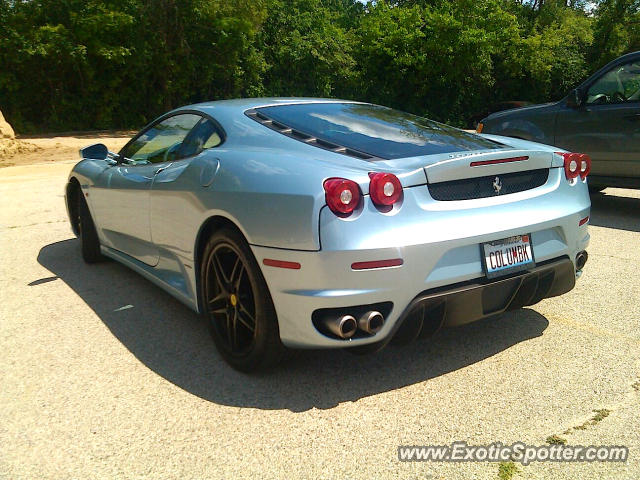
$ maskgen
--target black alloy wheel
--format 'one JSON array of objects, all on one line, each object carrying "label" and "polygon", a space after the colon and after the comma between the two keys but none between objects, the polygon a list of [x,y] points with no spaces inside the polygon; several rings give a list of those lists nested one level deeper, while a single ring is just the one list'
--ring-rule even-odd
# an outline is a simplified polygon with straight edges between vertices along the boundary
[{"label": "black alloy wheel", "polygon": [[212,337],[223,358],[233,367],[241,371],[248,372],[267,369],[279,362],[284,348],[280,341],[275,310],[266,283],[246,241],[238,232],[230,229],[224,229],[213,235],[206,246],[201,271],[201,283],[203,303]]}]

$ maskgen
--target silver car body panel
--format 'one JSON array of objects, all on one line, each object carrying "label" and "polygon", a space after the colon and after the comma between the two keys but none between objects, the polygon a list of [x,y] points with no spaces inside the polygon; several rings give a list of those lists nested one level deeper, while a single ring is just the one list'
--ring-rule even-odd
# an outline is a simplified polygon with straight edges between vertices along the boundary
[{"label": "silver car body panel", "polygon": [[[265,278],[277,312],[281,339],[287,346],[307,348],[356,346],[379,341],[390,335],[403,310],[419,292],[483,277],[481,243],[522,234],[530,234],[537,263],[564,256],[573,260],[590,243],[586,224],[579,226],[579,221],[589,215],[590,205],[586,181],[568,182],[564,175],[562,157],[554,154],[555,148],[518,139],[487,135],[482,136],[506,145],[506,149],[433,155],[372,162],[313,147],[267,128],[243,114],[249,109],[276,104],[329,102],[324,99],[250,99],[205,103],[184,108],[214,117],[227,134],[223,144],[186,160],[141,166],[116,165],[104,160],[81,160],[69,175],[80,183],[96,225],[103,253],[135,270],[195,310],[199,310],[197,247],[203,225],[214,216],[232,222],[247,239]],[[461,201],[435,201],[429,193],[428,183],[501,174],[543,168],[550,170],[545,185],[518,193]],[[382,330],[375,336],[345,340],[330,338],[317,331],[310,318],[316,309],[377,303],[394,302]],[[336,217],[326,206],[322,182],[329,177],[345,177],[358,183],[364,195],[363,207],[347,218]],[[377,209],[368,196],[369,172],[390,172],[397,175],[405,189],[401,203],[385,214]],[[352,262],[402,258],[402,266],[359,271],[351,270]],[[529,157],[526,161],[470,167],[470,162],[509,157]],[[301,263],[299,271],[262,265],[265,258]]]}]

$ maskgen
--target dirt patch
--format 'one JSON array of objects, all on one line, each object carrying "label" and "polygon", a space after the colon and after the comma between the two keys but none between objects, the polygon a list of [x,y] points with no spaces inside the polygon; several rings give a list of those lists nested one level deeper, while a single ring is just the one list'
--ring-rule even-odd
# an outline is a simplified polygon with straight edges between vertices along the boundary
[{"label": "dirt patch", "polygon": [[40,149],[37,146],[21,140],[16,140],[14,131],[10,124],[5,120],[1,110],[0,113],[0,167],[11,166],[15,164],[15,162],[6,161],[14,156],[34,152]]},{"label": "dirt patch", "polygon": [[0,167],[11,166],[17,164],[12,159],[16,157],[33,153],[41,150],[41,148],[31,143],[14,139],[4,138],[0,140]]},{"label": "dirt patch", "polygon": [[9,123],[5,120],[3,115],[0,110],[0,139],[15,139],[15,133],[13,129]]},{"label": "dirt patch", "polygon": [[96,143],[104,143],[112,151],[119,151],[130,138],[134,132],[99,132],[95,133],[77,133],[65,135],[34,137],[26,137],[18,139],[0,139],[0,167],[67,161],[79,160],[78,150],[84,147]]}]

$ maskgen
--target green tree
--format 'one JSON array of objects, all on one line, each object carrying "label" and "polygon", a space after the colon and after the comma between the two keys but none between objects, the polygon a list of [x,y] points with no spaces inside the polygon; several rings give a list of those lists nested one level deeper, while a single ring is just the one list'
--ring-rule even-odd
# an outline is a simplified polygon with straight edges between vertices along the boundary
[{"label": "green tree", "polygon": [[608,62],[625,53],[640,50],[640,0],[601,0],[595,10],[594,41],[590,50],[593,66],[601,66]]},{"label": "green tree", "polygon": [[168,109],[188,103],[242,96],[276,95],[289,96],[329,96],[366,100],[388,105],[462,126],[470,116],[501,100],[547,101],[557,99],[598,67],[621,54],[640,49],[640,0],[383,0],[366,2],[347,0],[0,0],[0,107],[19,132],[50,130],[137,127]]},{"label": "green tree", "polygon": [[493,73],[494,57],[518,40],[518,25],[515,16],[500,7],[501,2],[492,0],[473,1],[463,0],[455,2],[436,2],[422,5],[416,2],[400,7],[384,2],[369,4],[368,13],[362,21],[358,36],[361,40],[358,59],[361,70],[360,79],[364,96],[375,102],[384,103],[444,121],[461,124],[467,114],[481,107],[495,83]]},{"label": "green tree", "polygon": [[354,1],[344,1],[324,2],[320,0],[272,0],[269,6],[269,14],[263,26],[260,41],[261,47],[268,69],[264,77],[265,91],[270,95],[295,96],[332,96],[348,94],[354,73],[355,62],[352,55],[354,42],[352,34],[348,27],[353,25],[360,10]]},{"label": "green tree", "polygon": [[574,8],[568,7],[562,2],[546,2],[534,11],[532,5],[523,5],[518,15],[519,20],[520,38],[507,48],[501,50],[500,61],[496,65],[497,90],[502,94],[501,99],[519,99],[540,102],[558,99],[577,83],[585,78],[591,69],[586,57],[589,46],[593,40],[592,27],[593,20],[579,7]]},{"label": "green tree", "polygon": [[261,75],[265,67],[261,54],[255,47],[254,37],[265,15],[265,8],[260,0],[68,0],[64,2],[53,0],[35,0],[28,2],[0,1],[3,33],[0,37],[0,105],[19,131],[105,128],[137,126],[165,110],[191,101],[239,96],[261,91]]}]

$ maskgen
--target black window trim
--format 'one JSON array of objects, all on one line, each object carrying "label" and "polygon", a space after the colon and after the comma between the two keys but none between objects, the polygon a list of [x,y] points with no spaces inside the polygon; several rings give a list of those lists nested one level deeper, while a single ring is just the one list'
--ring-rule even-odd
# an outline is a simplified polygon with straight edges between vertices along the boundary
[{"label": "black window trim", "polygon": [[[274,120],[260,110],[272,107],[299,105],[307,105],[310,103],[293,103],[289,104],[284,104],[268,105],[250,108],[243,113],[248,117],[266,127],[288,137],[309,145],[336,153],[371,162],[394,160],[389,158],[367,152],[362,150],[344,146],[325,138],[310,134],[300,129],[294,128],[275,120]],[[344,101],[346,102],[311,102],[315,104],[354,104],[367,105],[376,107],[389,108],[370,103]],[[493,140],[485,139],[497,145],[505,145]],[[407,157],[397,157],[400,158],[409,158]],[[447,127],[454,128],[447,125]]]},{"label": "black window trim", "polygon": [[[184,139],[186,139],[193,129],[205,118],[212,121],[217,130],[221,140],[219,144],[212,148],[217,148],[225,143],[227,136],[225,131],[217,120],[210,115],[201,111],[189,109],[175,111],[169,112],[157,118],[145,126],[121,148],[118,153],[118,157],[121,158],[124,151],[134,142],[158,124],[172,117],[187,114],[197,115],[197,116],[201,117],[187,134]],[[197,154],[171,161],[172,163],[179,162],[193,158],[203,152],[196,153]],[[149,166],[149,164],[131,164],[130,167]],[[165,162],[160,162],[157,164],[164,163]]]},{"label": "black window trim", "polygon": [[[310,134],[299,129],[295,129],[272,119],[267,115],[260,111],[263,107],[250,108],[244,112],[246,116],[266,127],[288,137],[306,144],[329,151],[372,162],[375,161],[385,160],[384,158],[359,150],[341,145],[318,136]],[[338,102],[324,102],[327,103],[340,103]]]}]

